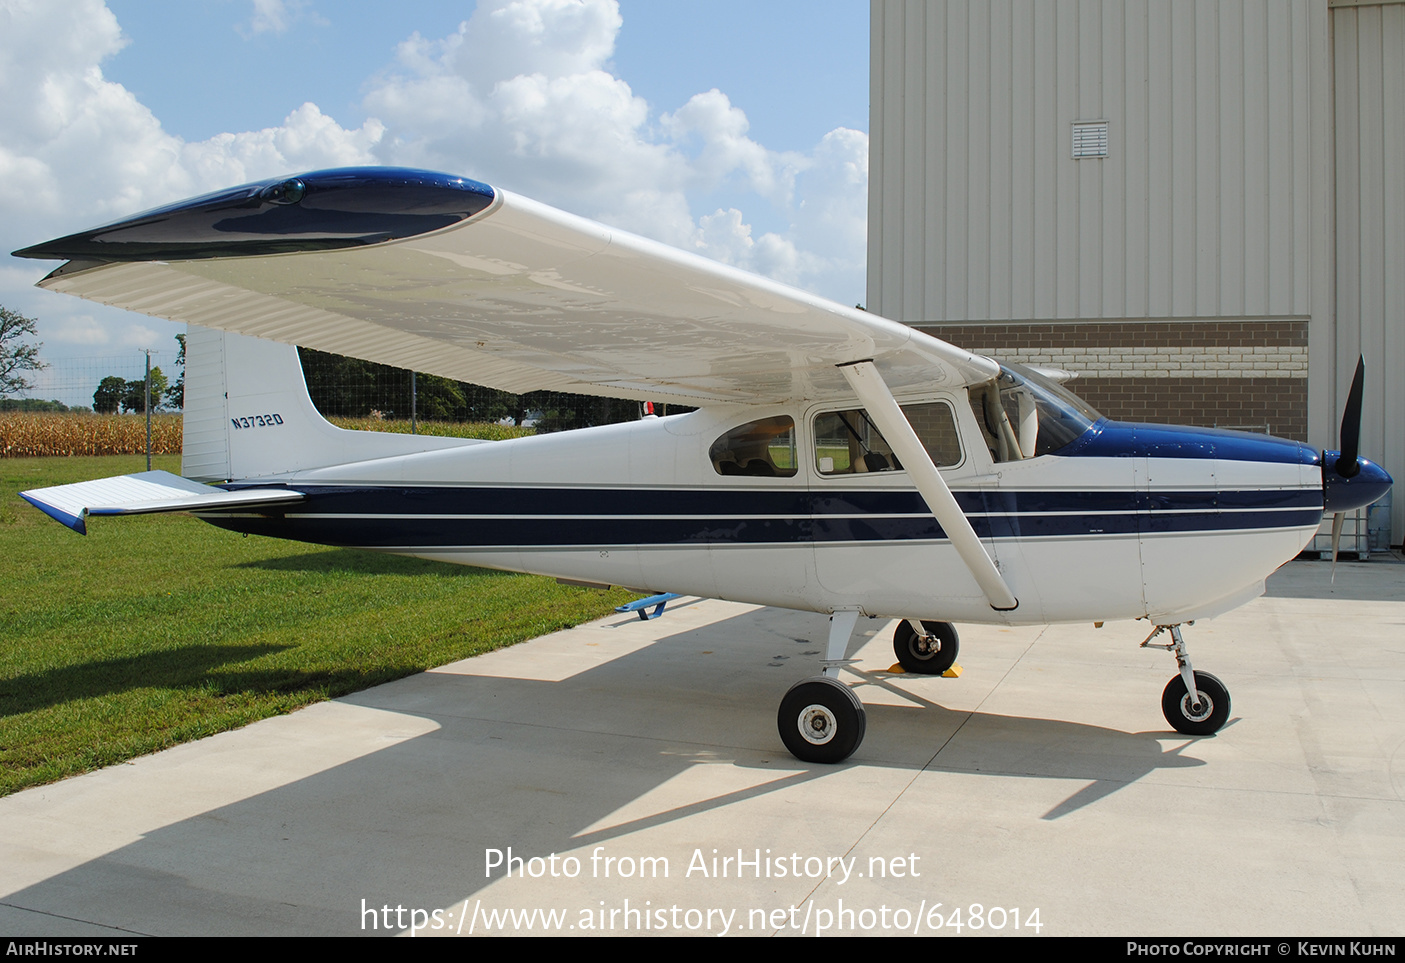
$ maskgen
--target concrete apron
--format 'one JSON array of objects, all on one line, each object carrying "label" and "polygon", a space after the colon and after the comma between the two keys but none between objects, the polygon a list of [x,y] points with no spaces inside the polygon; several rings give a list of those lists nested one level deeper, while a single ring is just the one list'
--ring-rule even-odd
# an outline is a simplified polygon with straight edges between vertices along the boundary
[{"label": "concrete apron", "polygon": [[1175,670],[1167,652],[1138,650],[1145,622],[1004,629],[961,625],[960,679],[892,675],[891,621],[860,621],[859,663],[845,672],[868,709],[867,740],[839,767],[800,764],[783,750],[775,729],[778,702],[791,684],[815,673],[827,630],[825,617],[712,601],[676,602],[655,622],[621,615],[0,801],[0,931],[14,935],[330,935],[546,933],[824,934],[1400,935],[1405,924],[1405,564],[1341,564],[1333,587],[1325,563],[1292,563],[1272,579],[1266,598],[1186,631],[1195,667],[1221,677],[1233,696],[1232,722],[1213,738],[1175,735],[1160,714],[1160,692]]}]

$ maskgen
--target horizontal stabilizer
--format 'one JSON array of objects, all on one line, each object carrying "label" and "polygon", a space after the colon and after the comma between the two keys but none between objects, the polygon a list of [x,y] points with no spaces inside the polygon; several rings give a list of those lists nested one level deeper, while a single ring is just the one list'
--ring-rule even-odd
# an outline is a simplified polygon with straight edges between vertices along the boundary
[{"label": "horizontal stabilizer", "polygon": [[21,492],[21,496],[37,508],[81,534],[86,534],[85,518],[89,515],[117,515],[261,507],[302,501],[305,497],[302,493],[286,489],[247,489],[231,492],[197,483],[165,471],[145,472]]}]

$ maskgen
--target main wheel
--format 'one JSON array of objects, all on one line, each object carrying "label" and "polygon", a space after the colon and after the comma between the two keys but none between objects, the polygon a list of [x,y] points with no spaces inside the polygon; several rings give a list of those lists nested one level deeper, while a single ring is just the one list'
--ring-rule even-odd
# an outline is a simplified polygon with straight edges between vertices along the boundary
[{"label": "main wheel", "polygon": [[[1197,671],[1193,673],[1200,699],[1196,700],[1191,698],[1180,675],[1173,677],[1164,690],[1162,700],[1163,714],[1176,731],[1189,735],[1211,735],[1218,731],[1228,720],[1231,707],[1230,695],[1222,682],[1212,674]],[[1199,707],[1194,706],[1198,700]]]},{"label": "main wheel", "polygon": [[835,680],[823,676],[799,682],[788,691],[781,703],[778,715],[778,729],[782,740],[788,750],[801,761],[833,764],[843,761],[858,748],[865,734],[866,716],[863,706],[850,688]]},{"label": "main wheel", "polygon": [[895,654],[899,662],[906,671],[919,674],[941,675],[954,664],[959,650],[959,639],[955,627],[948,622],[925,621],[921,623],[928,634],[934,637],[935,642],[917,636],[907,620],[900,620],[895,630],[893,642]]}]

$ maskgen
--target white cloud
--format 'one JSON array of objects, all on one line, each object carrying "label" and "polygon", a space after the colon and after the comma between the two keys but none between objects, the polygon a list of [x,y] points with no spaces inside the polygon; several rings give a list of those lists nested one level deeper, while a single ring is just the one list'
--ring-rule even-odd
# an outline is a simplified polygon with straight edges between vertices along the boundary
[{"label": "white cloud", "polygon": [[[750,137],[747,115],[719,90],[702,91],[676,110],[654,116],[648,104],[611,71],[610,59],[622,21],[615,0],[485,0],[454,34],[435,41],[415,35],[399,46],[395,66],[373,82],[363,103],[368,113],[384,123],[386,132],[371,150],[385,163],[408,163],[467,174],[642,234],[846,300],[862,297],[866,235],[867,135],[850,129],[830,132],[810,154],[772,151]],[[738,207],[694,220],[688,194],[725,190],[789,227],[752,239],[752,228]]]},{"label": "white cloud", "polygon": [[[26,261],[2,256],[5,252],[0,252],[0,290],[10,290],[17,289],[29,291],[31,287],[47,273],[47,267],[40,262]],[[27,309],[16,303],[0,300],[5,306],[22,313],[33,314],[32,310]],[[33,293],[38,293],[36,288]]]},{"label": "white cloud", "polygon": [[805,195],[796,208],[795,230],[807,238],[807,247],[824,257],[840,260],[862,258],[866,249],[868,185],[868,137],[864,132],[841,128],[826,134],[811,156],[809,166],[799,177],[798,189]]},{"label": "white cloud", "polygon": [[[100,0],[74,0],[66,4],[5,0],[0,13],[0,240],[14,248],[203,191],[304,169],[369,163],[410,164],[467,174],[594,218],[850,302],[863,295],[868,137],[854,130],[834,130],[810,152],[776,152],[751,138],[746,114],[719,90],[702,91],[668,113],[650,106],[614,71],[611,60],[622,21],[615,0],[484,0],[455,32],[435,40],[414,34],[397,46],[393,64],[367,82],[361,126],[346,128],[311,102],[261,130],[227,132],[196,143],[173,136],[129,90],[104,78],[102,64],[126,44],[116,19]],[[255,0],[249,30],[275,34],[310,9],[306,5]],[[40,332],[53,343],[91,344],[91,331],[70,316],[63,327]],[[698,217],[689,199],[703,193],[723,202],[721,210]],[[155,332],[137,332],[126,319],[115,343],[130,344]],[[0,288],[0,303],[28,301]],[[753,219],[769,229],[753,232]]]},{"label": "white cloud", "polygon": [[359,128],[346,130],[309,101],[290,113],[280,126],[234,134],[224,133],[204,141],[182,145],[179,160],[181,168],[202,182],[202,189],[245,182],[302,169],[344,166],[372,163],[374,159],[371,149],[383,135],[383,125],[375,119],[368,120]]},{"label": "white cloud", "polygon": [[285,32],[289,27],[290,14],[283,0],[253,0],[254,11],[248,30],[254,34],[269,32],[279,34]]},{"label": "white cloud", "polygon": [[[510,0],[484,3],[450,36],[433,42],[416,35],[398,46],[396,66],[371,85],[364,102],[367,113],[384,121],[388,132],[375,151],[384,162],[416,164],[464,173],[561,205],[585,195],[613,199],[641,185],[657,188],[682,184],[672,170],[678,160],[667,147],[648,138],[649,106],[606,69],[621,22],[614,0]],[[600,217],[604,207],[581,212]]]},{"label": "white cloud", "polygon": [[695,138],[702,144],[691,164],[692,172],[699,186],[711,188],[734,174],[741,175],[750,189],[773,203],[784,205],[791,201],[795,174],[808,165],[806,159],[797,154],[775,154],[746,136],[750,125],[743,111],[733,106],[726,95],[715,89],[695,95],[681,109],[660,119],[663,127],[677,142],[686,143]]},{"label": "white cloud", "polygon": [[126,44],[114,17],[99,0],[77,0],[67,5],[13,1],[0,8],[0,126],[6,135],[0,151],[0,212],[4,218],[3,237],[17,246],[56,233],[55,227],[76,229],[199,192],[302,168],[372,162],[372,148],[384,130],[375,120],[347,130],[310,103],[296,109],[277,128],[221,134],[202,142],[187,142],[164,131],[158,119],[123,86],[104,79],[100,64]]},{"label": "white cloud", "polygon": [[313,10],[309,0],[252,0],[252,15],[249,21],[236,27],[237,32],[247,40],[263,34],[278,35],[285,34],[296,21],[310,22],[319,25],[326,25],[328,21]]},{"label": "white cloud", "polygon": [[90,313],[53,317],[46,333],[47,343],[89,346],[107,346],[142,349],[149,347],[164,348],[170,336],[159,332],[150,323],[130,322],[116,326],[105,320],[100,320]]},{"label": "white cloud", "polygon": [[90,314],[59,319],[50,325],[46,335],[50,342],[79,345],[105,345],[111,342],[112,334],[109,327],[102,324]]},{"label": "white cloud", "polygon": [[611,0],[496,0],[481,3],[456,34],[443,41],[443,64],[482,90],[509,78],[537,74],[549,77],[578,76],[603,69],[614,50],[616,36],[622,24],[617,3]]},{"label": "white cloud", "polygon": [[152,326],[139,324],[134,324],[122,331],[117,343],[123,346],[140,349],[150,347],[155,348],[159,346],[163,347],[168,343],[169,339],[161,334]]}]

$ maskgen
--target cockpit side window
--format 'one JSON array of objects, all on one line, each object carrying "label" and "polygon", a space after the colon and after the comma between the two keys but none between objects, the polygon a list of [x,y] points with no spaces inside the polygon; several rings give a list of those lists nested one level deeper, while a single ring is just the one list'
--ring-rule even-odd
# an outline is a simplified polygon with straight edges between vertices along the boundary
[{"label": "cockpit side window", "polygon": [[708,453],[715,469],[721,476],[790,477],[796,475],[797,465],[794,420],[788,416],[777,416],[747,423],[732,429],[714,441]]},{"label": "cockpit side window", "polygon": [[1002,366],[998,379],[972,386],[969,390],[969,400],[987,448],[996,463],[1020,460],[1054,453],[1083,435],[1101,416],[1081,399],[1034,369],[1012,364]]},{"label": "cockpit side window", "polygon": [[[903,470],[902,466],[864,408],[821,413],[814,421],[816,468],[821,475],[841,475]],[[902,410],[937,467],[949,467],[959,464],[963,457],[951,407],[944,403],[902,405]]]},{"label": "cockpit side window", "polygon": [[998,463],[1020,460],[1025,457],[1005,406],[996,381],[990,381],[972,387],[969,392],[970,403],[993,462]]}]

